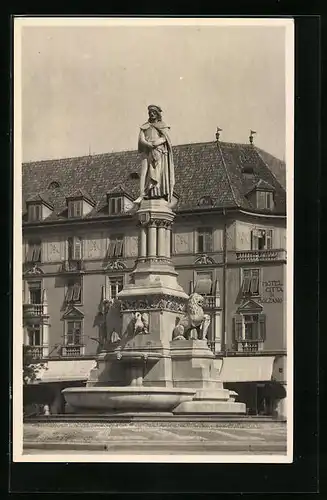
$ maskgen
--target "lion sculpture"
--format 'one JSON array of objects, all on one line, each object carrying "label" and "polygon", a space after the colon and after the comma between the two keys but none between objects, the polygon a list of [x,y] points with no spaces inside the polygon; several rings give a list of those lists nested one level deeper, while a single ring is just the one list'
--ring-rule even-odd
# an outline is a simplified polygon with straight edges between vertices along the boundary
[{"label": "lion sculpture", "polygon": [[203,308],[204,298],[200,295],[196,293],[190,294],[190,296],[186,306],[186,313],[181,318],[179,322],[175,327],[173,331],[173,340],[200,339],[206,339],[208,328],[210,324],[210,317],[208,314],[204,314]]}]

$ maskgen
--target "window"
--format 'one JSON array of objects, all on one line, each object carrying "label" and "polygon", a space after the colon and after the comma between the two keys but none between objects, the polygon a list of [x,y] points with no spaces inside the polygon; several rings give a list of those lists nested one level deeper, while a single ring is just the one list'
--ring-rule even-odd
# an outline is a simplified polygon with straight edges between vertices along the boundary
[{"label": "window", "polygon": [[109,214],[112,215],[118,214],[122,212],[123,208],[123,202],[122,197],[112,197],[110,198],[109,199]]},{"label": "window", "polygon": [[41,262],[41,242],[40,240],[37,240],[33,241],[29,241],[28,244],[28,248],[26,256],[26,261],[34,263]]},{"label": "window", "polygon": [[267,191],[257,191],[256,195],[257,207],[259,209],[266,209],[270,210],[274,208],[274,201],[273,192]]},{"label": "window", "polygon": [[124,280],[123,276],[118,276],[116,277],[107,277],[107,283],[106,287],[107,291],[107,295],[108,299],[116,299],[118,294],[123,288],[123,284]]},{"label": "window", "polygon": [[244,341],[251,342],[264,342],[266,333],[266,318],[265,314],[261,313],[244,313],[235,315],[234,320],[234,326],[235,340],[238,342]]},{"label": "window", "polygon": [[242,269],[242,291],[244,295],[257,296],[260,294],[259,284],[260,276],[260,269]]},{"label": "window", "polygon": [[201,228],[199,229],[198,229],[197,250],[198,253],[208,252],[212,252],[213,251],[212,238],[212,228]]},{"label": "window", "polygon": [[48,187],[48,189],[58,189],[60,186],[59,182],[55,181],[54,181],[50,182],[50,183]]},{"label": "window", "polygon": [[123,250],[124,236],[122,235],[112,235],[114,236],[110,237],[110,242],[108,248],[107,254],[107,258],[122,257],[123,255]]},{"label": "window", "polygon": [[40,281],[36,281],[34,282],[30,282],[28,283],[29,295],[29,304],[41,304],[42,302],[42,294],[41,283]]},{"label": "window", "polygon": [[209,206],[213,205],[213,201],[212,201],[211,197],[207,196],[203,196],[205,197],[202,197],[199,201],[198,205],[201,206],[205,205]]},{"label": "window", "polygon": [[82,211],[83,205],[82,207],[83,201],[81,200],[76,200],[72,201],[69,201],[68,204],[68,217],[81,217],[83,214],[83,209]]},{"label": "window", "polygon": [[41,336],[40,326],[38,325],[32,325],[27,328],[28,341],[28,345],[31,346],[40,346],[42,345]]},{"label": "window", "polygon": [[30,204],[28,207],[28,220],[31,221],[38,221],[42,219],[42,205],[40,204]]},{"label": "window", "polygon": [[210,272],[197,272],[194,290],[194,292],[199,294],[202,295],[212,295],[212,273]]},{"label": "window", "polygon": [[72,321],[70,320],[66,322],[66,340],[65,344],[68,345],[81,345],[82,341],[82,321],[78,320],[79,321]]},{"label": "window", "polygon": [[265,230],[257,229],[252,231],[251,232],[251,249],[254,250],[268,250],[273,248],[273,231],[271,230]]},{"label": "window", "polygon": [[82,258],[82,239],[78,237],[69,237],[68,240],[68,260],[81,260]]},{"label": "window", "polygon": [[66,295],[65,299],[66,303],[81,303],[82,301],[82,282],[81,278],[76,278],[68,280]]}]

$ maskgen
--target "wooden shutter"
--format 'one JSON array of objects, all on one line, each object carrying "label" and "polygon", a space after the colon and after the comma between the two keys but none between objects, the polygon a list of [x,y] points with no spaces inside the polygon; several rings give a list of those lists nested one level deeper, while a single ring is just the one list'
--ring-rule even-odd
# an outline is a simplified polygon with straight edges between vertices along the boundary
[{"label": "wooden shutter", "polygon": [[258,250],[259,246],[259,242],[258,233],[256,230],[252,230],[254,231],[251,231],[251,249],[254,250]]},{"label": "wooden shutter", "polygon": [[80,301],[81,297],[81,284],[79,283],[75,283],[72,287],[73,291],[72,292],[72,300],[75,302]]},{"label": "wooden shutter", "polygon": [[273,247],[273,231],[271,230],[267,230],[266,233],[266,249],[272,249]]},{"label": "wooden shutter", "polygon": [[240,314],[235,314],[233,319],[234,325],[234,337],[236,341],[238,341],[242,340],[243,336],[243,316]]},{"label": "wooden shutter", "polygon": [[33,262],[40,262],[41,260],[41,243],[36,243],[38,244],[34,244],[33,251]]},{"label": "wooden shutter", "polygon": [[34,244],[28,243],[28,248],[26,256],[26,260],[27,262],[31,262],[33,261],[34,249]]},{"label": "wooden shutter", "polygon": [[219,296],[220,294],[219,281],[218,279],[216,280],[215,281],[213,289],[213,293],[215,296]]},{"label": "wooden shutter", "polygon": [[250,280],[250,291],[252,295],[258,295],[259,293],[259,277],[258,273],[254,272],[256,273],[252,273]]},{"label": "wooden shutter", "polygon": [[107,258],[111,258],[114,257],[115,248],[116,244],[116,240],[110,240],[108,247],[107,254]]},{"label": "wooden shutter", "polygon": [[204,251],[207,252],[212,252],[212,231],[209,227],[209,229],[207,229],[204,236],[205,238],[204,247]]},{"label": "wooden shutter", "polygon": [[251,281],[251,277],[250,274],[248,270],[243,270],[243,276],[242,287],[242,291],[245,295],[246,294],[250,292]]},{"label": "wooden shutter", "polygon": [[72,302],[73,298],[74,286],[73,284],[69,284],[68,287],[66,295],[66,302]]},{"label": "wooden shutter", "polygon": [[264,313],[260,313],[258,316],[259,320],[259,340],[264,341],[265,341],[266,337],[266,316]]},{"label": "wooden shutter", "polygon": [[82,243],[81,238],[75,237],[74,240],[73,259],[76,260],[81,260],[82,258]]},{"label": "wooden shutter", "polygon": [[123,239],[117,239],[116,242],[114,255],[117,257],[121,257],[123,254]]},{"label": "wooden shutter", "polygon": [[74,245],[74,241],[73,237],[69,237],[68,240],[68,260],[72,260],[73,258],[73,253],[74,253],[73,249]]}]

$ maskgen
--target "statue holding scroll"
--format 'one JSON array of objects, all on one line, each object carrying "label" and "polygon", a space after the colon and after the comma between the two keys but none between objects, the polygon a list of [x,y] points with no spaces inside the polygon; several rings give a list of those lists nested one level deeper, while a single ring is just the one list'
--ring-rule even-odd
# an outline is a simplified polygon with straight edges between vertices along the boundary
[{"label": "statue holding scroll", "polygon": [[162,120],[161,115],[162,111],[160,107],[155,105],[149,105],[148,110],[149,120],[140,127],[138,146],[138,150],[142,155],[142,159],[140,179],[140,197],[134,202],[139,204],[143,198],[165,198],[170,204],[172,200],[173,190],[175,181],[172,145],[168,133],[169,127]]}]

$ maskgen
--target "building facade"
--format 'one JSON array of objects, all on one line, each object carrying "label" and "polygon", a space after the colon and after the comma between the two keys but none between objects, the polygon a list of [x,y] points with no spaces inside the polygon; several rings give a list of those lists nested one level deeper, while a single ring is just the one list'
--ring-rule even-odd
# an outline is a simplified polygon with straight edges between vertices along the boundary
[{"label": "building facade", "polygon": [[[222,380],[237,392],[239,400],[247,404],[249,413],[285,416],[286,385],[286,196],[284,187],[280,184],[263,154],[252,144],[232,144],[218,141],[206,143],[174,146],[176,181],[176,216],[169,243],[174,265],[179,274],[179,283],[188,294],[195,291],[205,296],[206,311],[212,316],[207,340],[220,363]],[[121,322],[117,294],[129,280],[138,254],[139,239],[133,200],[137,197],[139,184],[138,169],[140,160],[135,150],[86,157],[25,163],[23,167],[23,311],[24,343],[31,346],[35,361],[43,360],[47,368],[40,370],[37,382],[29,388],[30,398],[49,405],[53,413],[64,411],[60,390],[73,384],[84,385],[98,353],[109,336],[119,332]],[[104,299],[108,299],[112,305],[106,309]]]}]

